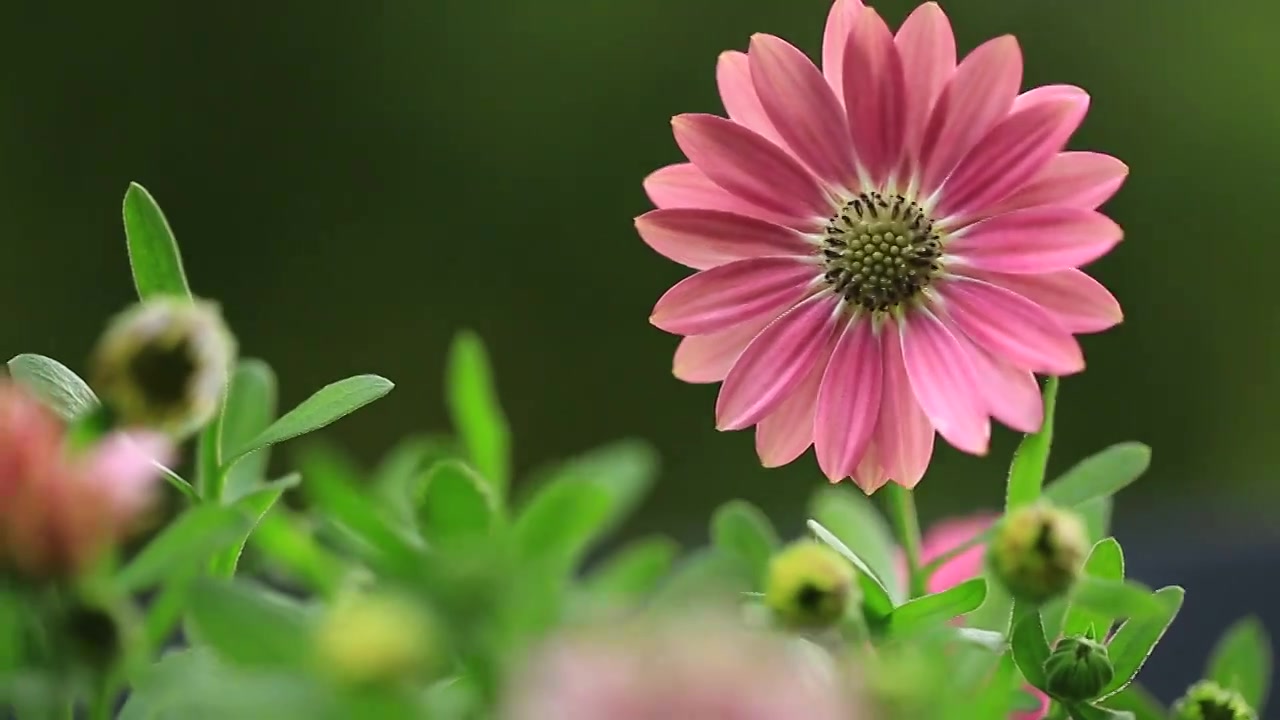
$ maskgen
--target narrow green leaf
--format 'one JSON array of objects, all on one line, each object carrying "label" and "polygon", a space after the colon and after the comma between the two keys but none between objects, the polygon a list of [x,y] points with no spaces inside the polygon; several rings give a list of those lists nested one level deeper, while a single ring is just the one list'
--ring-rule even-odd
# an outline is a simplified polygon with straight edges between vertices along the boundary
[{"label": "narrow green leaf", "polygon": [[635,600],[652,594],[673,566],[679,550],[678,544],[666,537],[653,537],[632,542],[609,558],[586,579],[585,588],[590,593],[604,598]]},{"label": "narrow green leaf", "polygon": [[1139,478],[1149,468],[1151,453],[1150,448],[1140,443],[1129,442],[1114,445],[1080,462],[1046,487],[1045,496],[1058,506],[1072,508],[1096,499],[1113,495]]},{"label": "narrow green leaf", "polygon": [[1133,713],[1127,711],[1115,710],[1106,707],[1084,703],[1068,705],[1067,710],[1072,720],[1135,720]]},{"label": "narrow green leaf", "polygon": [[220,657],[234,664],[252,667],[302,667],[311,657],[311,620],[305,610],[295,602],[262,588],[242,581],[233,582],[204,579],[197,582],[196,590],[190,597],[191,618],[200,639],[215,650]]},{"label": "narrow green leaf", "polygon": [[605,489],[611,497],[611,509],[607,524],[611,529],[628,516],[643,499],[657,478],[659,466],[657,453],[648,443],[637,440],[622,440],[599,447],[573,458],[562,465],[555,473],[579,477],[590,481]]},{"label": "narrow green leaf", "polygon": [[381,505],[404,527],[417,528],[416,502],[421,493],[421,484],[426,478],[426,472],[439,462],[451,459],[462,459],[454,441],[448,437],[428,435],[416,435],[402,439],[389,450],[374,471],[371,482],[373,491],[379,497]]},{"label": "narrow green leaf", "polygon": [[389,380],[375,375],[361,375],[338,381],[322,388],[250,440],[240,445],[230,457],[230,462],[236,462],[252,452],[320,429],[386,395],[395,386]]},{"label": "narrow green leaf", "polygon": [[987,593],[987,584],[984,579],[975,578],[938,593],[915,598],[895,608],[889,616],[889,631],[896,635],[908,633],[924,627],[940,625],[956,617],[972,612],[982,605]]},{"label": "narrow green leaf", "polygon": [[661,584],[652,602],[655,609],[681,610],[711,601],[726,601],[749,589],[742,577],[738,563],[711,548],[701,548],[687,555],[679,561],[673,571]]},{"label": "narrow green leaf", "polygon": [[1161,613],[1162,609],[1161,603],[1152,595],[1150,589],[1138,583],[1097,578],[1086,575],[1080,578],[1073,587],[1069,596],[1071,608],[1090,613],[1094,622],[1106,623],[1122,618],[1142,617]]},{"label": "narrow green leaf", "polygon": [[[1124,559],[1121,547],[1115,539],[1108,537],[1096,543],[1084,565],[1083,575],[1097,579],[1120,582],[1124,580]],[[1109,629],[1114,617],[1108,614],[1098,614],[1074,603],[1069,605],[1061,630],[1063,636],[1074,636],[1083,635],[1091,624]]]},{"label": "narrow green leaf", "polygon": [[505,497],[510,481],[510,434],[507,421],[500,404],[487,354],[480,337],[466,330],[456,337],[449,352],[446,387],[446,397],[454,426],[460,437],[470,460],[484,478],[491,483],[498,498]]},{"label": "narrow green leaf", "polygon": [[123,213],[129,257],[135,284],[139,297],[144,300],[152,297],[165,295],[186,298],[191,297],[177,243],[167,220],[153,197],[139,184],[131,183],[124,200]]},{"label": "narrow green leaf", "polygon": [[463,462],[455,460],[447,460],[437,464],[427,472],[422,495],[417,505],[420,530],[427,541],[434,545],[446,545],[476,541],[489,535],[496,521],[497,510],[492,487]]},{"label": "narrow green leaf", "polygon": [[262,517],[256,529],[249,537],[249,541],[261,555],[287,570],[307,587],[326,597],[331,596],[341,587],[347,572],[345,563],[319,543],[301,519],[278,507]]},{"label": "narrow green leaf", "polygon": [[1102,704],[1111,709],[1133,713],[1135,720],[1167,720],[1168,712],[1158,700],[1135,682],[1119,693],[1105,700]]},{"label": "narrow green leaf", "polygon": [[234,574],[247,541],[264,516],[273,508],[286,491],[298,485],[302,476],[296,472],[275,481],[264,484],[256,490],[246,493],[235,501],[234,507],[242,513],[249,523],[243,532],[232,545],[216,555],[211,566],[211,571],[214,576],[230,577]]},{"label": "narrow green leaf", "polygon": [[[275,374],[266,362],[256,359],[241,359],[233,373],[224,407],[220,441],[222,457],[230,458],[236,449],[247,446],[271,424],[277,414],[277,383]],[[270,454],[266,447],[241,459],[223,471],[226,475],[222,498],[223,503],[232,504],[265,483]]]},{"label": "narrow green leaf", "polygon": [[123,592],[137,592],[159,584],[175,572],[204,564],[216,553],[234,544],[245,532],[248,522],[237,509],[211,505],[201,505],[189,509],[159,534],[117,574],[116,582]]},{"label": "narrow green leaf", "polygon": [[611,495],[605,487],[585,479],[565,475],[543,486],[525,506],[514,523],[513,536],[521,558],[542,568],[547,575],[566,575],[577,567],[583,556],[607,526],[613,504]]},{"label": "narrow green leaf", "polygon": [[863,560],[838,538],[818,522],[811,519],[806,523],[817,538],[838,552],[853,564],[858,571],[859,584],[863,594],[864,611],[869,615],[868,621],[881,621],[889,616],[894,607],[894,603],[883,582],[874,574]]},{"label": "narrow green leaf", "polygon": [[77,375],[63,364],[51,358],[36,354],[20,354],[9,360],[7,366],[12,379],[32,394],[65,420],[70,421],[85,415],[99,406],[100,401],[90,387]]},{"label": "narrow green leaf", "polygon": [[1096,542],[1110,535],[1111,522],[1114,505],[1114,499],[1109,496],[1096,498],[1076,506],[1076,510],[1085,523],[1090,542]]},{"label": "narrow green leaf", "polygon": [[1006,500],[1006,512],[1033,503],[1039,498],[1044,481],[1053,433],[1055,408],[1059,382],[1058,377],[1048,377],[1043,392],[1044,419],[1040,430],[1024,437],[1014,455],[1008,478]]},{"label": "narrow green leaf", "polygon": [[1117,630],[1108,644],[1109,654],[1115,669],[1114,679],[1104,690],[1104,698],[1121,690],[1131,683],[1176,616],[1183,602],[1184,591],[1181,587],[1171,586],[1156,591],[1154,595],[1158,607],[1156,612],[1131,617]]},{"label": "narrow green leaf", "polygon": [[896,575],[896,543],[886,520],[866,496],[844,484],[824,486],[815,493],[810,504],[810,515],[836,536],[862,559],[877,578],[881,579],[895,602],[904,601],[906,593],[902,583],[892,582]]},{"label": "narrow green leaf", "polygon": [[1217,642],[1211,654],[1204,677],[1238,691],[1248,704],[1261,713],[1265,707],[1273,665],[1270,639],[1262,623],[1255,617],[1246,617],[1232,625]]},{"label": "narrow green leaf", "polygon": [[753,587],[758,589],[764,581],[770,559],[777,550],[780,544],[776,531],[764,513],[750,503],[740,500],[732,500],[718,508],[713,515],[711,525],[712,544],[721,552],[736,559],[742,566]]},{"label": "narrow green leaf", "polygon": [[1013,631],[1011,641],[1013,656],[1019,669],[1028,682],[1033,686],[1043,690],[1046,685],[1044,665],[1050,654],[1050,648],[1046,639],[1040,615],[1036,608],[1017,603],[1015,606]]}]

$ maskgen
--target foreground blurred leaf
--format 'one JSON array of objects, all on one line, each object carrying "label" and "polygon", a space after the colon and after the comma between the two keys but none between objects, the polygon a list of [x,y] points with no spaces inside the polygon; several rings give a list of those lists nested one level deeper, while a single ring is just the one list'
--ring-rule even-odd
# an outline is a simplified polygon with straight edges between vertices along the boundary
[{"label": "foreground blurred leaf", "polygon": [[610,510],[607,525],[611,528],[627,518],[643,499],[656,480],[659,466],[657,453],[648,443],[637,440],[622,440],[601,446],[571,459],[563,464],[552,476],[563,474],[586,479],[606,490],[611,497]]},{"label": "foreground blurred leaf", "polygon": [[1111,496],[1139,478],[1149,468],[1151,453],[1150,448],[1140,443],[1129,442],[1114,445],[1080,462],[1046,487],[1044,495],[1055,504],[1062,507],[1073,508],[1098,498]]},{"label": "foreground blurred leaf", "polygon": [[[232,376],[224,407],[220,440],[222,458],[232,457],[237,448],[245,447],[270,426],[277,413],[277,384],[274,372],[265,362],[255,359],[240,359]],[[265,482],[270,453],[267,447],[243,457],[226,469],[221,498],[224,503],[232,504]]]},{"label": "foreground blurred leaf", "polygon": [[373,473],[372,489],[379,497],[384,508],[404,526],[416,528],[416,501],[421,493],[421,483],[426,479],[426,472],[441,461],[452,459],[462,459],[454,441],[449,437],[430,435],[418,435],[403,438],[388,451]]},{"label": "foreground blurred leaf", "polygon": [[881,580],[896,603],[905,599],[905,588],[896,579],[895,551],[896,545],[886,520],[865,495],[841,484],[824,486],[815,493],[810,505],[811,516],[838,538],[862,559],[875,576]]},{"label": "foreground blurred leaf", "polygon": [[670,575],[661,583],[652,603],[657,608],[676,612],[707,604],[738,600],[740,593],[750,589],[742,577],[739,564],[732,559],[710,548],[701,548],[688,554],[678,562]]},{"label": "foreground blurred leaf", "polygon": [[312,432],[326,426],[387,394],[395,386],[389,380],[375,375],[361,375],[335,382],[321,389],[273,423],[263,431],[238,447],[230,456],[229,462],[237,462],[245,456],[262,448]]},{"label": "foreground blurred leaf", "polygon": [[1181,587],[1172,586],[1159,589],[1154,595],[1159,609],[1153,613],[1131,617],[1118,629],[1107,644],[1110,657],[1115,669],[1114,679],[1104,689],[1103,698],[1116,693],[1133,681],[1144,663],[1178,613],[1185,593]]},{"label": "foreground blurred leaf", "polygon": [[117,574],[116,581],[123,592],[135,592],[155,586],[173,574],[203,565],[216,553],[232,545],[246,532],[249,522],[237,509],[209,504],[190,508],[153,539]]},{"label": "foreground blurred leaf", "polygon": [[467,451],[468,457],[483,477],[491,484],[496,496],[501,499],[505,497],[510,481],[510,431],[498,397],[488,356],[480,338],[472,332],[464,331],[456,336],[450,349],[447,366],[446,395],[453,424]]},{"label": "foreground blurred leaf", "polygon": [[230,577],[234,574],[248,539],[261,520],[275,505],[285,492],[301,483],[301,474],[294,473],[275,481],[264,485],[258,489],[248,493],[236,500],[234,506],[248,522],[233,544],[216,555],[211,566],[211,571],[215,576]]},{"label": "foreground blurred leaf", "polygon": [[302,667],[311,656],[311,621],[304,609],[296,603],[266,589],[241,581],[233,582],[205,579],[197,582],[196,590],[190,598],[190,614],[200,640],[212,647],[222,658],[235,664],[253,667]]},{"label": "foreground blurred leaf", "polygon": [[156,202],[146,189],[136,183],[131,183],[124,200],[123,213],[129,257],[135,285],[140,299],[144,300],[157,296],[191,297],[177,243],[167,220]]},{"label": "foreground blurred leaf", "polygon": [[1255,617],[1247,617],[1233,624],[1217,642],[1211,654],[1204,677],[1223,686],[1238,691],[1250,706],[1261,714],[1265,707],[1272,670],[1272,656],[1270,639],[1262,623]]},{"label": "foreground blurred leaf", "polygon": [[497,513],[492,487],[468,466],[458,460],[449,460],[437,464],[428,471],[418,506],[419,527],[425,539],[433,545],[445,545],[476,541],[487,536],[494,525]]},{"label": "foreground blurred leaf", "polygon": [[1058,377],[1048,377],[1043,392],[1044,419],[1039,431],[1025,436],[1015,452],[1008,476],[1006,498],[1006,512],[1033,503],[1039,498],[1044,481],[1053,433],[1055,408],[1059,382]]},{"label": "foreground blurred leaf", "polygon": [[1129,711],[1115,710],[1101,706],[1086,704],[1074,704],[1067,707],[1068,712],[1072,720],[1134,720],[1134,715]]},{"label": "foreground blurred leaf", "polygon": [[679,552],[679,545],[666,537],[654,537],[634,541],[612,555],[590,574],[585,583],[588,592],[612,600],[635,600],[651,594],[669,572]]},{"label": "foreground blurred leaf", "polygon": [[777,550],[780,544],[776,531],[764,513],[746,501],[732,500],[719,507],[712,516],[711,533],[713,545],[721,552],[739,562],[752,587],[758,589],[763,583],[770,559]]},{"label": "foreground blurred leaf", "polygon": [[1084,521],[1087,529],[1090,541],[1095,543],[1104,538],[1109,536],[1114,502],[1111,496],[1096,498],[1079,505],[1075,509]]},{"label": "foreground blurred leaf", "polygon": [[1015,604],[1014,623],[1011,644],[1014,660],[1029,684],[1043,690],[1046,684],[1044,665],[1050,654],[1050,648],[1046,639],[1039,612],[1035,608],[1021,604]]},{"label": "foreground blurred leaf", "polygon": [[119,720],[212,720],[216,718],[236,718],[240,720],[329,720],[335,717],[332,698],[324,687],[302,676],[258,669],[251,670],[226,664],[206,648],[194,648],[168,653],[142,675],[119,714]]},{"label": "foreground blurred leaf", "polygon": [[859,584],[863,594],[864,611],[868,614],[868,622],[881,622],[893,611],[894,603],[885,586],[860,557],[821,524],[811,519],[807,524],[816,537],[842,555],[857,568]]},{"label": "foreground blurred leaf", "polygon": [[[1118,582],[1124,580],[1124,561],[1121,545],[1113,538],[1106,538],[1095,544],[1083,567],[1083,574],[1093,578]],[[1064,636],[1082,636],[1091,625],[1097,626],[1101,635],[1105,635],[1114,620],[1114,616],[1099,614],[1077,604],[1070,604],[1062,625],[1061,632]]]},{"label": "foreground blurred leaf", "polygon": [[913,599],[895,608],[889,616],[889,630],[896,635],[908,633],[923,627],[942,624],[956,617],[972,612],[982,605],[987,593],[987,582],[983,579],[977,578],[966,581],[939,593],[928,595]]},{"label": "foreground blurred leaf", "polygon": [[280,507],[262,517],[254,533],[248,539],[261,555],[282,566],[309,588],[324,596],[332,596],[342,584],[346,570],[343,561],[322,546],[305,526],[301,518],[285,511]]},{"label": "foreground blurred leaf", "polygon": [[1131,684],[1119,693],[1107,699],[1102,704],[1115,710],[1131,712],[1137,720],[1167,720],[1168,712],[1159,701],[1143,688],[1136,684]]},{"label": "foreground blurred leaf", "polygon": [[21,354],[8,361],[8,369],[12,379],[32,394],[67,422],[82,416],[99,406],[100,401],[90,387],[77,375],[64,365],[51,358],[36,354]]},{"label": "foreground blurred leaf", "polygon": [[583,478],[572,476],[563,476],[543,486],[524,507],[514,524],[513,534],[518,554],[524,561],[544,568],[545,573],[556,576],[566,575],[576,567],[586,552],[606,527],[614,505],[614,496],[603,486]]}]

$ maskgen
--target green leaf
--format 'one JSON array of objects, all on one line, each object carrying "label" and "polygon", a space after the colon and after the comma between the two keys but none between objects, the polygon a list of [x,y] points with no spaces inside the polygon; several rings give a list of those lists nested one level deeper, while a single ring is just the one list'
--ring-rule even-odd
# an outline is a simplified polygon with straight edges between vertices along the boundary
[{"label": "green leaf", "polygon": [[230,458],[233,463],[258,450],[320,429],[386,395],[395,386],[389,380],[375,375],[361,375],[339,381],[322,388],[250,440],[239,445]]},{"label": "green leaf", "polygon": [[77,375],[64,365],[51,358],[36,354],[20,354],[8,361],[8,369],[12,379],[32,394],[67,422],[87,414],[99,406],[100,401],[90,387]]},{"label": "green leaf", "polygon": [[582,478],[565,475],[542,487],[526,505],[514,523],[513,535],[519,555],[526,563],[539,565],[547,575],[566,575],[576,567],[586,552],[606,528],[613,505],[613,496],[604,486]]},{"label": "green leaf", "polygon": [[658,609],[677,611],[710,602],[726,601],[749,589],[743,580],[738,563],[711,548],[701,548],[685,556],[676,566],[673,571],[661,584],[653,600],[653,606]]},{"label": "green leaf", "polygon": [[650,595],[659,585],[673,566],[679,550],[678,544],[666,537],[653,537],[632,542],[609,558],[586,579],[585,584],[588,593],[611,599],[637,599]]},{"label": "green leaf", "polygon": [[1067,706],[1067,710],[1072,720],[1134,720],[1134,715],[1128,711],[1114,710],[1106,707],[1082,703]]},{"label": "green leaf", "polygon": [[462,459],[451,438],[441,436],[419,435],[402,439],[388,451],[374,471],[371,484],[383,507],[405,527],[417,528],[416,503],[421,494],[421,484],[426,478],[426,472],[439,462],[451,459]]},{"label": "green leaf", "polygon": [[846,558],[858,569],[858,581],[863,594],[863,606],[869,621],[881,621],[888,617],[894,608],[894,603],[885,586],[862,559],[839,539],[817,521],[810,519],[807,524],[816,537]]},{"label": "green leaf", "polygon": [[144,300],[157,296],[191,297],[177,243],[167,220],[153,197],[139,184],[131,183],[124,200],[123,213],[129,257],[135,284],[139,297]]},{"label": "green leaf", "polygon": [[302,476],[296,472],[273,482],[265,484],[255,491],[245,494],[236,501],[234,506],[248,519],[248,525],[232,545],[216,555],[211,567],[211,571],[215,576],[230,577],[234,574],[247,541],[264,516],[272,509],[286,491],[298,485]]},{"label": "green leaf", "polygon": [[1090,541],[1095,542],[1109,536],[1114,502],[1111,496],[1096,498],[1079,505],[1075,509],[1085,523]]},{"label": "green leaf", "polygon": [[889,616],[889,630],[896,635],[911,632],[920,628],[942,624],[956,617],[973,611],[982,605],[987,593],[987,582],[981,578],[974,578],[939,593],[923,596],[909,601],[895,608]]},{"label": "green leaf", "polygon": [[238,667],[223,662],[207,648],[194,648],[168,653],[141,675],[120,712],[119,720],[211,720],[215,718],[251,718],[331,720],[342,715],[333,707],[335,697],[315,680],[299,674]]},{"label": "green leaf", "polygon": [[[222,457],[233,457],[232,453],[235,449],[247,446],[271,424],[277,413],[277,379],[269,365],[259,359],[241,359],[232,376],[223,412],[221,439]],[[265,482],[270,450],[264,449],[242,458],[223,471],[226,475],[221,500],[227,504],[234,503],[246,494],[253,492]]]},{"label": "green leaf", "polygon": [[213,505],[201,505],[189,509],[159,534],[117,574],[116,582],[123,592],[136,592],[159,584],[175,573],[205,564],[217,552],[233,544],[245,533],[248,522],[237,509]]},{"label": "green leaf", "polygon": [[306,611],[295,602],[252,584],[204,579],[197,582],[196,590],[190,598],[191,619],[201,641],[213,648],[224,659],[235,664],[253,667],[301,667],[311,658],[311,619]]},{"label": "green leaf", "polygon": [[810,515],[837,537],[863,560],[871,571],[889,591],[895,603],[903,601],[906,594],[901,582],[890,582],[896,578],[895,552],[896,544],[886,520],[865,495],[841,484],[836,486],[826,485],[816,492],[810,504]]},{"label": "green leaf", "polygon": [[1039,612],[1034,608],[1019,603],[1015,605],[1013,631],[1011,641],[1013,656],[1019,669],[1028,682],[1033,686],[1043,690],[1046,685],[1044,665],[1050,654],[1050,648],[1046,639]]},{"label": "green leaf", "polygon": [[1136,676],[1144,663],[1176,616],[1183,602],[1184,591],[1181,587],[1171,586],[1156,591],[1153,596],[1158,607],[1156,612],[1131,617],[1117,630],[1108,644],[1109,654],[1115,669],[1114,679],[1104,689],[1104,698],[1126,687]]},{"label": "green leaf", "polygon": [[489,535],[497,518],[497,508],[491,487],[468,466],[458,460],[447,460],[437,464],[427,473],[422,496],[418,503],[419,528],[427,542],[436,545],[447,545],[462,542],[473,542]]},{"label": "green leaf", "polygon": [[346,566],[342,561],[319,543],[299,518],[278,508],[262,517],[256,529],[249,537],[249,541],[262,556],[282,566],[306,586],[325,596],[332,596],[341,586],[347,574]]},{"label": "green leaf", "polygon": [[1008,478],[1006,500],[1006,512],[1033,503],[1039,498],[1044,481],[1053,433],[1055,408],[1059,382],[1058,377],[1048,377],[1043,392],[1044,420],[1039,431],[1025,436],[1014,455]]},{"label": "green leaf", "polygon": [[1158,700],[1148,692],[1135,683],[1130,685],[1118,694],[1112,696],[1103,702],[1105,706],[1114,710],[1132,712],[1136,720],[1167,720],[1168,712]]},{"label": "green leaf", "polygon": [[1114,445],[1080,462],[1046,487],[1045,496],[1059,507],[1072,508],[1096,499],[1113,495],[1139,478],[1149,468],[1151,453],[1150,448],[1140,443],[1129,442]]},{"label": "green leaf", "polygon": [[1140,617],[1162,613],[1162,605],[1151,593],[1150,589],[1137,583],[1083,576],[1074,585],[1069,596],[1071,608],[1093,615],[1093,621],[1108,623],[1117,619]]},{"label": "green leaf", "polygon": [[[1093,578],[1119,582],[1124,580],[1124,560],[1121,545],[1113,538],[1105,538],[1095,544],[1083,568],[1083,574]],[[1086,608],[1071,603],[1063,622],[1062,631],[1063,636],[1082,636],[1091,625],[1109,629],[1114,617],[1108,614],[1100,614],[1092,612]]]},{"label": "green leaf", "polygon": [[507,421],[500,405],[487,353],[480,338],[472,332],[464,331],[456,337],[450,350],[447,369],[446,396],[453,424],[461,439],[470,460],[484,478],[490,483],[499,499],[505,497],[510,481],[510,434]]},{"label": "green leaf", "polygon": [[566,462],[557,472],[586,479],[604,488],[611,496],[611,510],[607,523],[609,527],[613,527],[627,517],[642,500],[657,478],[659,464],[656,451],[646,442],[635,440],[622,440],[593,449]]},{"label": "green leaf", "polygon": [[1217,642],[1211,654],[1205,674],[1206,679],[1213,680],[1222,686],[1238,691],[1248,704],[1261,713],[1266,703],[1273,663],[1270,638],[1262,624],[1256,617],[1248,617],[1234,623]]},{"label": "green leaf", "polygon": [[711,535],[713,544],[718,550],[735,559],[741,564],[753,588],[758,589],[763,583],[771,557],[778,549],[780,542],[772,525],[763,512],[746,501],[734,500],[723,505],[715,511],[711,524]]}]

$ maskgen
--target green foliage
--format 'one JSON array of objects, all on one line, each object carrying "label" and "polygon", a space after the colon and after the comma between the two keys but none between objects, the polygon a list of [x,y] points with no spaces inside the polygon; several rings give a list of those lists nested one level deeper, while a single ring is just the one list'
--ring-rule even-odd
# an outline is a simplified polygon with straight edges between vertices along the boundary
[{"label": "green foliage", "polygon": [[1273,663],[1270,637],[1258,619],[1253,617],[1247,617],[1234,623],[1221,637],[1212,651],[1204,677],[1217,683],[1223,687],[1238,692],[1249,705],[1260,713],[1265,709]]},{"label": "green foliage", "polygon": [[755,589],[759,589],[764,579],[770,558],[778,550],[780,543],[776,532],[768,519],[761,510],[743,500],[733,500],[716,510],[711,520],[711,536],[713,544],[718,550],[739,563],[749,584]]},{"label": "green foliage", "polygon": [[1059,382],[1058,378],[1052,377],[1047,380],[1043,393],[1044,417],[1042,426],[1038,432],[1027,435],[1016,450],[1009,472],[1006,496],[1006,513],[1034,502],[1039,498],[1046,474],[1049,453],[1053,435],[1054,419]]},{"label": "green foliage", "polygon": [[69,421],[83,416],[98,407],[100,403],[95,393],[81,378],[64,365],[51,358],[36,354],[21,354],[8,361],[8,369],[11,377],[64,419]]},{"label": "green foliage", "polygon": [[123,213],[129,258],[138,295],[143,300],[156,296],[170,296],[191,298],[179,249],[169,224],[159,206],[147,190],[137,183],[131,183],[124,200]]},{"label": "green foliage", "polygon": [[446,395],[453,422],[470,460],[488,482],[497,496],[504,496],[510,483],[510,433],[506,419],[498,399],[488,356],[479,338],[471,332],[463,332],[456,337],[449,354],[446,388]]}]

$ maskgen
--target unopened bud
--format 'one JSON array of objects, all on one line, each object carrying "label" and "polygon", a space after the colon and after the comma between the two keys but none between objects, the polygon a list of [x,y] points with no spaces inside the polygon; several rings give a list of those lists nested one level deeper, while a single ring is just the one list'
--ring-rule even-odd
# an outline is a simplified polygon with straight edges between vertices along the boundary
[{"label": "unopened bud", "polygon": [[1257,713],[1238,692],[1221,686],[1215,682],[1206,680],[1197,683],[1191,687],[1183,697],[1176,702],[1173,708],[1173,717],[1177,720],[1257,720]]},{"label": "unopened bud", "polygon": [[854,571],[849,562],[827,546],[813,541],[800,541],[776,554],[770,562],[766,587],[766,605],[785,623],[793,626],[814,628],[832,625],[843,617],[854,596]]},{"label": "unopened bud", "polygon": [[1099,696],[1114,676],[1114,669],[1105,646],[1083,637],[1067,637],[1058,641],[1054,650],[1044,663],[1047,691],[1055,696],[1068,701],[1080,701],[1091,700]]},{"label": "unopened bud", "polygon": [[392,684],[420,679],[431,671],[437,645],[435,629],[426,612],[415,603],[405,598],[383,594],[359,594],[339,602],[321,624],[316,637],[318,659],[323,669],[341,683],[349,685]]},{"label": "unopened bud", "polygon": [[1060,595],[1070,588],[1079,575],[1089,548],[1085,526],[1075,514],[1048,505],[1038,504],[1014,511],[1001,522],[990,548],[988,560],[996,576],[1015,598],[1038,604]]},{"label": "unopened bud", "polygon": [[131,307],[113,320],[96,347],[93,362],[93,385],[121,424],[155,428],[177,436],[187,435],[207,423],[215,414],[229,374],[235,351],[235,343],[215,304],[205,301],[192,301],[176,298],[156,298]]}]

